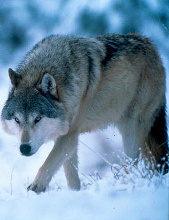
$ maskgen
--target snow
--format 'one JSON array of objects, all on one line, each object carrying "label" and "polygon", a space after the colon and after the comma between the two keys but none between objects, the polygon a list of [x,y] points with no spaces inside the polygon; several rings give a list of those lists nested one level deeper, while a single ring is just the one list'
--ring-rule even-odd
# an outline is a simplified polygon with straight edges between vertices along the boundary
[{"label": "snow", "polygon": [[[38,195],[32,191],[27,192],[27,187],[31,184],[35,177],[38,170],[43,163],[52,148],[53,143],[51,142],[42,146],[36,154],[30,157],[22,157],[19,152],[19,143],[16,138],[5,133],[0,125],[0,204],[0,220],[63,220],[153,220],[169,220],[169,174],[162,176],[158,174],[153,174],[145,169],[144,164],[140,163],[137,167],[131,166],[128,160],[126,162],[126,167],[124,167],[125,159],[122,148],[122,140],[120,135],[116,129],[111,127],[105,130],[82,135],[79,142],[79,174],[82,186],[79,192],[70,191],[67,188],[65,176],[62,167],[53,178],[46,192]],[[0,60],[0,66],[1,72],[0,79],[0,113],[7,97],[10,85],[9,79],[7,76],[7,67],[15,68],[29,47],[43,37],[53,33],[66,34],[70,33],[77,34],[83,34],[83,30],[80,28],[79,17],[80,13],[85,9],[93,13],[97,12],[102,13],[103,11],[108,19],[108,32],[120,32],[126,24],[125,19],[134,14],[130,12],[131,8],[134,12],[129,0],[125,5],[121,1],[101,0],[92,2],[88,0],[54,1],[47,5],[41,0],[36,0],[35,5],[37,5],[40,14],[36,21],[28,9],[29,1],[22,2],[21,4],[15,0],[8,4],[10,9],[12,9],[7,18],[8,23],[12,20],[25,27],[25,31],[29,40],[25,41],[24,45],[12,54],[10,49],[10,42],[6,43],[0,41],[1,51],[1,57],[9,56],[2,65]],[[142,16],[140,25],[139,16],[134,18],[139,25],[139,32],[151,37],[158,46],[167,74],[169,70],[168,52],[169,44],[167,30],[165,24],[155,21],[156,13],[161,13],[168,9],[167,5],[152,0],[150,1],[143,1],[148,8],[144,11],[140,6],[140,11]],[[167,107],[169,112],[169,75],[167,75]],[[56,12],[59,22],[49,24],[45,21],[54,21]],[[12,59],[12,63],[5,63],[8,59]],[[34,3],[29,5],[36,9]],[[123,5],[125,10],[119,10],[123,8]],[[6,5],[5,0],[3,5]]]},{"label": "snow", "polygon": [[72,192],[65,189],[57,192],[53,191],[40,195],[37,195],[31,192],[20,195],[15,195],[5,198],[1,198],[1,204],[0,219],[22,219],[26,220],[35,219],[49,219],[79,220],[96,220],[111,220],[109,219],[120,220],[126,219],[135,220],[141,220],[145,219],[150,220],[167,220],[167,189],[162,187],[155,189],[134,190],[133,192],[126,192],[124,188],[119,189],[113,186],[112,181],[108,180],[100,181],[93,185],[89,190],[78,192]]},{"label": "snow", "polygon": [[26,220],[35,219],[44,220],[42,219],[58,220],[62,219],[67,220],[87,220],[111,220],[109,219],[120,220],[126,219],[135,220],[141,220],[145,219],[150,220],[168,220],[168,189],[161,184],[157,187],[151,186],[145,186],[141,183],[142,187],[138,187],[134,188],[130,185],[127,186],[114,183],[111,178],[105,178],[104,180],[100,180],[94,183],[89,189],[76,192],[69,191],[65,188],[58,190],[51,190],[38,196],[32,192],[9,195],[1,195],[0,200],[0,219],[22,219]]}]

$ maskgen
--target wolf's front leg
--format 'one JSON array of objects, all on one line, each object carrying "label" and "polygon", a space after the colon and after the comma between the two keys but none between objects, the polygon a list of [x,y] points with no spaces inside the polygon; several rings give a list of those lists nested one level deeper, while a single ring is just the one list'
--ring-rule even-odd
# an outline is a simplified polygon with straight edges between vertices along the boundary
[{"label": "wolf's front leg", "polygon": [[46,189],[55,172],[63,165],[65,161],[69,160],[72,156],[73,155],[75,155],[77,146],[77,140],[78,136],[77,133],[72,133],[74,134],[68,134],[59,138],[55,144],[52,150],[46,160],[42,166],[39,170],[37,175],[34,181],[28,188],[28,190],[31,190],[37,192],[44,192]]},{"label": "wolf's front leg", "polygon": [[68,184],[69,189],[74,190],[78,190],[76,191],[80,190],[80,180],[78,174],[78,164],[77,151],[77,147],[76,150],[72,155],[71,158],[65,161],[64,164],[64,169],[67,181],[67,186]]}]

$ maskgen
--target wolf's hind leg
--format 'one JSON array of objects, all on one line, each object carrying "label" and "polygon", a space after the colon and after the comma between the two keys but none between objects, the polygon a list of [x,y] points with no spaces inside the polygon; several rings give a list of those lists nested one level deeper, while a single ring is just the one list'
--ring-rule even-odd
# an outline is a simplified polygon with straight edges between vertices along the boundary
[{"label": "wolf's hind leg", "polygon": [[151,164],[151,166],[165,174],[168,172],[168,157],[169,153],[168,142],[167,129],[166,120],[165,105],[158,110],[158,115],[157,113],[149,114],[148,115],[149,111],[144,112],[136,117],[131,119],[123,119],[122,123],[118,126],[122,136],[124,146],[124,150],[127,155],[133,159],[137,158],[139,151],[139,147],[144,157],[148,159]]},{"label": "wolf's hind leg", "polygon": [[120,133],[121,131],[123,143],[124,149],[124,153],[133,160],[137,158],[139,154],[139,148],[141,148],[143,144],[144,138],[144,133],[142,129],[139,129],[138,124],[136,119],[124,119],[122,123],[118,126]]},{"label": "wolf's hind leg", "polygon": [[77,152],[77,148],[76,151],[72,154],[71,158],[64,162],[64,169],[67,181],[67,183],[68,187],[72,190],[80,190],[80,182],[78,174],[78,163]]},{"label": "wolf's hind leg", "polygon": [[78,135],[75,133],[71,134],[68,134],[64,136],[62,136],[58,139],[49,155],[46,160],[42,166],[39,170],[37,175],[34,181],[28,188],[28,190],[31,190],[37,192],[41,192],[45,191],[48,186],[49,183],[52,178],[52,177],[59,168],[63,165],[66,160],[69,160],[76,151],[77,145],[77,141]]}]

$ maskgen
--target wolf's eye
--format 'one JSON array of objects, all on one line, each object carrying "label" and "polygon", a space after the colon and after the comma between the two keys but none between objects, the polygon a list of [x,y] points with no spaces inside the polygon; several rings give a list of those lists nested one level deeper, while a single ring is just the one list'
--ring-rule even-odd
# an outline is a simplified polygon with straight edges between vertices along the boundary
[{"label": "wolf's eye", "polygon": [[35,124],[39,122],[42,118],[43,117],[39,116],[35,118],[34,122]]},{"label": "wolf's eye", "polygon": [[20,122],[18,118],[16,116],[14,119],[17,124],[20,124]]}]

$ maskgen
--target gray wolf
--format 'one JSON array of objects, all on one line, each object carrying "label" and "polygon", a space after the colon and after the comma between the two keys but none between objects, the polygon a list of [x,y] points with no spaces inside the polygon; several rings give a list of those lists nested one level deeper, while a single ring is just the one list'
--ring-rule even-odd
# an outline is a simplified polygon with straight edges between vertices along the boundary
[{"label": "gray wolf", "polygon": [[35,45],[19,65],[16,71],[9,69],[9,75],[12,86],[9,96],[3,108],[1,117],[4,130],[9,133],[18,135],[21,141],[20,150],[21,154],[25,156],[30,156],[36,153],[42,144],[50,140],[54,140],[55,144],[51,152],[42,166],[39,170],[34,182],[27,188],[36,192],[45,191],[54,173],[63,165],[67,180],[68,188],[75,190],[80,190],[80,182],[77,169],[78,165],[77,148],[79,134],[105,128],[112,123],[118,128],[122,135],[125,153],[133,159],[138,157],[140,147],[145,158],[149,158],[149,151],[154,159],[154,167],[165,174],[168,170],[168,143],[165,108],[166,104],[165,93],[166,88],[165,81],[165,73],[162,63],[155,46],[148,38],[135,34],[122,35],[108,34],[94,38],[86,37],[52,35],[44,39]]}]

